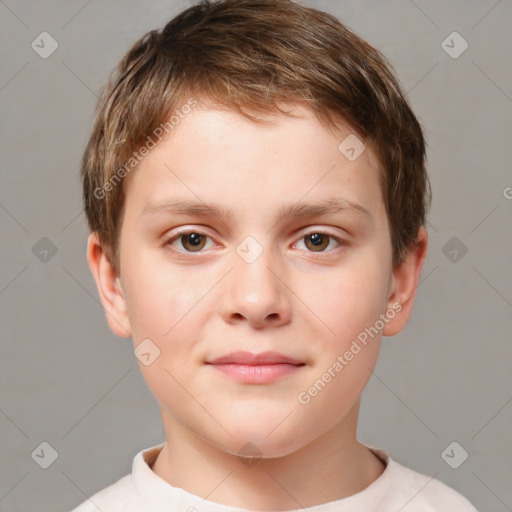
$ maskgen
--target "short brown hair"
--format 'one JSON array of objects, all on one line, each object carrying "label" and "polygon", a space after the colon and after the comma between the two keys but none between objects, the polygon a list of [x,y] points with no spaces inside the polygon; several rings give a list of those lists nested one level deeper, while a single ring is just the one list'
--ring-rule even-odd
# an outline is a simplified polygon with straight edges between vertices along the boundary
[{"label": "short brown hair", "polygon": [[190,98],[205,98],[238,111],[253,121],[259,122],[250,112],[285,113],[278,104],[289,102],[305,102],[325,126],[336,129],[337,123],[347,123],[373,151],[381,167],[379,175],[390,229],[394,265],[399,265],[416,238],[431,202],[431,190],[425,167],[425,143],[421,127],[404,96],[392,66],[382,54],[351,31],[332,15],[288,0],[206,0],[187,8],[160,30],[150,31],[134,44],[121,61],[103,92],[97,106],[95,123],[83,157],[81,171],[85,208],[90,230],[97,233],[111,263],[119,271],[118,241],[124,208],[123,178],[137,163],[138,151],[160,127],[173,128],[167,120],[181,106],[190,102]]}]

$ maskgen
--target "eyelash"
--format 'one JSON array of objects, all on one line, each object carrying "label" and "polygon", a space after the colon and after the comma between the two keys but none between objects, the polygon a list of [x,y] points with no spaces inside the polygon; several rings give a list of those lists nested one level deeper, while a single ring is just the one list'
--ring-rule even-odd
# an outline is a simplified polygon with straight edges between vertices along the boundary
[{"label": "eyelash", "polygon": [[[192,255],[199,255],[205,252],[204,250],[196,251],[197,252],[176,249],[171,247],[171,244],[185,235],[196,234],[212,239],[210,236],[198,229],[189,229],[174,234],[163,242],[163,247],[171,250],[179,254]],[[343,240],[327,232],[317,230],[313,230],[303,234],[298,240],[301,241],[308,236],[315,234],[319,234],[324,235],[336,241],[339,245],[339,247],[328,251],[322,251],[318,252],[310,251],[306,251],[315,259],[322,258],[322,255],[333,253],[336,254],[345,250],[349,244]]]}]

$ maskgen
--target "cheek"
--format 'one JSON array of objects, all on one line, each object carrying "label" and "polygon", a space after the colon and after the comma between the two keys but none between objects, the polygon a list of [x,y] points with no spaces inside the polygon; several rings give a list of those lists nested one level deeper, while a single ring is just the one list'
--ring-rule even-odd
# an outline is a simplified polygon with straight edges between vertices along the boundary
[{"label": "cheek", "polygon": [[[371,375],[376,363],[380,346],[381,333],[374,330],[380,314],[384,312],[385,304],[387,276],[381,274],[382,270],[377,264],[372,266],[365,263],[359,270],[354,266],[349,269],[340,271],[336,279],[328,279],[311,294],[311,301],[321,321],[315,318],[314,328],[308,327],[314,342],[315,363],[297,396],[298,410],[302,412],[306,431],[309,427],[316,432],[330,427],[340,420],[340,416],[351,409],[360,396]],[[318,335],[320,328],[323,335]]]},{"label": "cheek", "polygon": [[341,349],[363,330],[373,325],[386,306],[388,276],[378,259],[361,258],[359,263],[351,265],[343,265],[335,272],[323,279],[316,282],[315,286],[307,285],[307,290],[303,289],[302,296],[308,297],[306,303],[311,311],[308,315],[314,314],[314,321],[324,333],[325,349],[331,348]]},{"label": "cheek", "polygon": [[131,258],[127,258],[124,266],[125,272],[124,288],[128,315],[132,331],[134,348],[149,338],[156,348],[152,349],[159,355],[150,365],[139,364],[140,369],[148,385],[159,399],[159,390],[179,389],[179,385],[173,379],[171,374],[179,378],[179,374],[194,374],[200,356],[195,347],[208,314],[214,307],[211,296],[205,294],[211,286],[207,277],[191,268],[175,270],[164,262],[157,264],[142,252]]},{"label": "cheek", "polygon": [[135,258],[131,261],[127,261],[124,268],[126,275],[125,295],[128,315],[133,332],[134,341],[147,337],[165,338],[171,329],[192,313],[193,314],[194,308],[204,294],[206,285],[198,278],[197,274],[192,275],[190,271],[172,268],[164,262],[160,263],[145,257],[142,253],[139,257]]}]

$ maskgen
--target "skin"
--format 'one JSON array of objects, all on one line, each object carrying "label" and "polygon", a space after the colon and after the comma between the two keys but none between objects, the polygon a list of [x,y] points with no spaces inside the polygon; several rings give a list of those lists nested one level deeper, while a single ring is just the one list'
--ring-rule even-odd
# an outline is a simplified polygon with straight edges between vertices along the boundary
[{"label": "skin", "polygon": [[[148,366],[138,363],[144,378],[160,405],[167,442],[152,466],[152,471],[172,485],[212,501],[239,508],[266,510],[298,509],[336,500],[361,492],[384,472],[384,463],[355,438],[361,394],[376,363],[381,337],[399,333],[408,322],[427,249],[427,234],[423,227],[401,266],[393,268],[390,234],[375,158],[368,147],[355,161],[349,161],[337,147],[351,131],[347,126],[335,133],[325,128],[305,105],[293,104],[294,114],[301,117],[274,116],[272,125],[261,126],[228,109],[200,104],[154,149],[126,179],[126,204],[120,236],[120,274],[115,274],[95,233],[89,236],[87,255],[112,332],[133,339],[135,348],[147,337],[160,349],[160,355]],[[204,362],[239,349],[255,353],[273,350],[306,363],[292,374],[268,384],[243,384],[222,374]],[[309,389],[361,333],[398,302],[402,308],[307,405],[297,401],[298,394]],[[273,222],[274,214],[283,204],[320,201],[335,195],[367,208],[370,216],[344,212]],[[214,203],[234,210],[232,219],[169,214],[143,215],[147,203],[175,198]],[[235,250],[248,235],[254,238],[264,252],[249,264]],[[199,249],[179,236],[165,244],[176,233],[204,232]],[[248,442],[258,449],[256,459],[243,458]],[[314,233],[326,233],[319,248],[309,241]]]}]

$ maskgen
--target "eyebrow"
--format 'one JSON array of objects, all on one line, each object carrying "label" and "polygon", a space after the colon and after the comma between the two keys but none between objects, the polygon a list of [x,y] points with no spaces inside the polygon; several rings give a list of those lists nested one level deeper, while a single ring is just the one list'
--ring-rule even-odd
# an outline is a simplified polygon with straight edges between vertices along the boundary
[{"label": "eyebrow", "polygon": [[[285,219],[293,219],[309,217],[316,217],[344,212],[370,220],[373,218],[370,212],[361,205],[339,197],[331,197],[319,202],[305,203],[299,203],[284,205],[278,210],[274,218],[275,225]],[[231,209],[212,203],[202,201],[188,200],[174,200],[171,199],[159,202],[151,202],[147,203],[142,212],[141,217],[149,216],[162,213],[205,217],[214,216],[224,220],[232,220],[234,217],[234,213]]]}]

